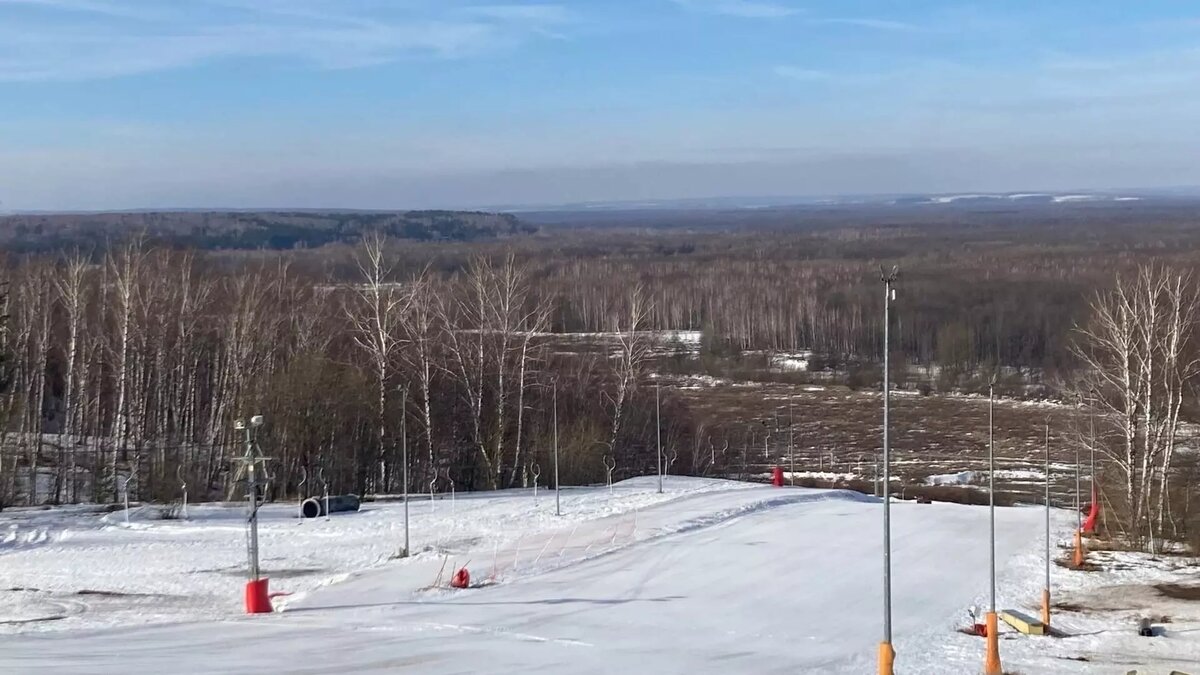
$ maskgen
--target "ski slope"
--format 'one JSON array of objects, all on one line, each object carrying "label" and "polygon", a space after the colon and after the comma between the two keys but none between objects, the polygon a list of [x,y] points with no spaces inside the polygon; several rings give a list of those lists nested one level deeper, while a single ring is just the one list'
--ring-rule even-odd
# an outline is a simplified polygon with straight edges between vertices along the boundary
[{"label": "ski slope", "polygon": [[[159,623],[173,602],[166,596],[141,603],[155,622],[132,612],[110,614],[84,596],[54,595],[86,604],[77,615],[60,621],[10,624],[0,639],[0,672],[108,673],[136,672],[219,673],[738,672],[872,673],[881,629],[880,502],[852,492],[763,487],[669,476],[665,495],[655,495],[653,478],[625,482],[610,497],[606,488],[564,492],[564,517],[553,516],[553,494],[498,493],[457,500],[453,510],[445,503],[413,503],[414,549],[432,542],[431,549],[405,560],[389,560],[385,551],[395,548],[398,508],[391,504],[324,522],[299,524],[280,511],[264,525],[266,556],[325,537],[330,561],[342,560],[341,573],[274,578],[272,588],[293,591],[270,616],[239,616],[237,575],[204,573],[215,562],[234,564],[242,542],[233,523],[213,516],[188,523],[135,523],[139,528],[108,525],[60,540],[51,532],[24,552],[45,551],[41,575],[64,590],[75,575],[108,577],[120,588],[170,588],[185,598],[192,584],[209,600],[178,611],[171,623]],[[987,510],[962,505],[897,503],[893,511],[894,627],[899,673],[973,673],[982,655],[982,640],[953,632],[966,622],[965,607],[981,601],[987,589]],[[1042,510],[1034,508],[997,509],[1001,604],[1018,603],[1028,591],[1029,562],[1042,546]],[[69,557],[72,541],[134,538],[161,529],[171,532],[149,539],[171,566],[196,569],[163,579],[143,577],[138,565],[117,567],[79,552],[95,569],[54,568],[54,550]],[[479,587],[456,591],[432,586],[440,573],[467,562]],[[189,536],[229,539],[230,549],[189,545]],[[0,553],[0,570],[23,552],[20,547]],[[380,555],[351,568],[351,559],[369,550]],[[1076,664],[1037,672],[1084,672]],[[35,581],[35,570],[24,569],[25,581]],[[178,539],[172,548],[161,537]]]}]

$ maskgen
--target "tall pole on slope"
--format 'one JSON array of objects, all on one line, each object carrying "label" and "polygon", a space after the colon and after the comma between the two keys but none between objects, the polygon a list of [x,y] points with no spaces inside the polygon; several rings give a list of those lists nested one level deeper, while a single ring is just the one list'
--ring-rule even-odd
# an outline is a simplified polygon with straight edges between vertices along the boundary
[{"label": "tall pole on slope", "polygon": [[1080,452],[1078,444],[1076,444],[1075,451],[1075,493],[1074,506],[1077,518],[1077,527],[1074,536],[1073,565],[1077,568],[1082,567],[1084,560],[1084,555],[1082,539],[1082,517],[1080,500],[1081,496],[1081,477]]},{"label": "tall pole on slope", "polygon": [[1049,423],[1047,419],[1045,430],[1045,491],[1044,495],[1045,511],[1045,582],[1042,595],[1042,622],[1046,630],[1050,630],[1050,601],[1051,571],[1050,488],[1050,467]]},{"label": "tall pole on slope", "polygon": [[883,585],[884,600],[883,607],[883,640],[879,646],[878,661],[878,675],[893,675],[895,654],[892,644],[891,599],[890,475],[890,447],[889,426],[890,402],[890,305],[894,297],[893,285],[898,275],[898,269],[894,266],[889,275],[881,267],[881,280],[884,285],[884,328],[883,413],[883,486],[882,490],[883,506]]},{"label": "tall pole on slope", "polygon": [[236,431],[244,431],[245,454],[236,460],[241,463],[246,474],[246,485],[248,509],[247,518],[247,550],[249,566],[245,597],[247,614],[268,613],[272,611],[268,588],[268,580],[261,577],[259,561],[259,540],[258,535],[259,485],[257,472],[261,464],[264,474],[267,458],[263,456],[254,439],[254,431],[264,423],[262,415],[254,415],[247,421],[235,420]]},{"label": "tall pole on slope", "polygon": [[1080,475],[1081,471],[1079,465],[1079,446],[1075,446],[1075,528],[1080,531],[1084,530],[1084,514],[1079,502],[1080,490],[1082,489],[1080,485]]},{"label": "tall pole on slope", "polygon": [[402,386],[401,418],[402,469],[404,516],[404,545],[399,557],[408,557],[410,553],[409,508],[409,499],[408,495],[409,483],[409,466],[407,448],[407,432],[406,428],[408,393],[408,384]]},{"label": "tall pole on slope", "polygon": [[552,392],[553,408],[553,442],[554,464],[554,473],[556,508],[556,516],[561,516],[560,488],[559,473],[559,447],[557,401],[557,380],[555,379],[552,383],[553,388]]},{"label": "tall pole on slope", "polygon": [[986,615],[987,639],[984,671],[985,675],[1002,675],[998,644],[998,622],[996,610],[995,535],[995,511],[994,488],[995,461],[994,454],[994,386],[997,374],[993,373],[989,385],[988,420],[989,483],[989,514],[990,554],[989,558],[990,598],[989,611]]},{"label": "tall pole on slope", "polygon": [[663,494],[662,459],[661,426],[660,385],[656,383],[655,393],[656,397],[656,431],[657,459],[658,493]]},{"label": "tall pole on slope", "polygon": [[795,473],[794,454],[794,428],[793,401],[791,396],[789,396],[789,437],[788,444],[789,466],[789,484],[794,486]]},{"label": "tall pole on slope", "polygon": [[1095,450],[1097,442],[1095,427],[1095,399],[1090,402],[1091,406],[1090,423],[1090,485],[1092,501],[1097,502],[1099,498],[1099,494],[1096,481],[1097,477],[1096,468]]}]

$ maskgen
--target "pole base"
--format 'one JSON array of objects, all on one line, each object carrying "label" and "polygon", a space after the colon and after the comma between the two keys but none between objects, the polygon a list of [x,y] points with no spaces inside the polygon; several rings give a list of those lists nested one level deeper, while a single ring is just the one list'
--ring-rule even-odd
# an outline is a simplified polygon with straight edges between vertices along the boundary
[{"label": "pole base", "polygon": [[1086,551],[1084,549],[1082,538],[1082,532],[1077,530],[1074,537],[1074,548],[1072,561],[1074,568],[1082,568],[1085,562]]},{"label": "pole base", "polygon": [[878,675],[893,675],[895,653],[890,642],[881,642],[879,646],[878,655]]},{"label": "pole base", "polygon": [[1041,619],[1047,633],[1050,633],[1050,603],[1051,599],[1050,590],[1047,588],[1042,591],[1041,615]]},{"label": "pole base", "polygon": [[999,654],[998,641],[998,615],[994,612],[988,612],[985,617],[987,630],[986,641],[987,646],[986,651],[984,669],[984,675],[1003,675]]},{"label": "pole base", "polygon": [[265,578],[248,581],[245,587],[245,607],[246,613],[250,614],[273,613],[273,608],[270,601],[268,586],[269,580]]}]

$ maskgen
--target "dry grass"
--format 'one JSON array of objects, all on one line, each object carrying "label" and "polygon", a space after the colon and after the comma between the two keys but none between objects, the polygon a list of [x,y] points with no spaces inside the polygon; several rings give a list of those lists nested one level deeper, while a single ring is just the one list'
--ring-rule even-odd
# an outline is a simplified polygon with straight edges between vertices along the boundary
[{"label": "dry grass", "polygon": [[[852,391],[843,386],[772,383],[721,382],[713,386],[691,386],[672,393],[684,397],[696,417],[710,427],[722,427],[732,438],[731,456],[740,458],[741,446],[747,446],[748,473],[765,472],[776,463],[786,466],[790,399],[796,471],[828,471],[832,454],[834,472],[857,474],[869,494],[881,445],[881,394],[873,391]],[[925,494],[936,500],[986,504],[986,493],[978,488],[924,485],[928,476],[987,469],[987,401],[984,397],[902,394],[892,397],[892,425],[893,475],[912,496]],[[1076,413],[1067,407],[1030,405],[1002,399],[996,402],[994,436],[998,470],[1044,470],[1044,427],[1048,418],[1051,426],[1052,496],[1057,504],[1073,501],[1075,449],[1068,442],[1068,421]],[[1041,480],[997,477],[998,503],[1041,503],[1045,486]],[[770,428],[770,456],[764,457],[763,434]]]}]

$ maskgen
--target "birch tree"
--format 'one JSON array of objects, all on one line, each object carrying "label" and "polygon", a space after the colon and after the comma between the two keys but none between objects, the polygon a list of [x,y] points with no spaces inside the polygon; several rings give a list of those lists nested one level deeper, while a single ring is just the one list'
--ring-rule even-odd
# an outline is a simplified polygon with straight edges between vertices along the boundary
[{"label": "birch tree", "polygon": [[650,348],[650,342],[644,331],[650,307],[643,288],[640,284],[633,287],[624,306],[615,312],[615,325],[618,348],[613,363],[615,382],[613,393],[609,398],[611,406],[611,423],[608,447],[615,453],[629,399],[639,380]]},{"label": "birch tree", "polygon": [[365,238],[361,249],[354,259],[361,277],[354,289],[353,301],[347,308],[347,315],[351,323],[355,342],[368,359],[376,387],[376,429],[378,440],[377,456],[378,468],[376,490],[386,490],[389,480],[387,461],[387,439],[386,428],[388,396],[396,360],[403,341],[405,318],[411,296],[393,280],[394,265],[387,257],[385,249],[386,239],[382,234],[376,233]]},{"label": "birch tree", "polygon": [[1119,276],[1111,289],[1097,294],[1091,304],[1091,321],[1077,329],[1079,338],[1072,349],[1084,364],[1079,391],[1103,412],[1102,419],[1119,431],[1120,441],[1115,449],[1104,444],[1097,448],[1120,472],[1126,516],[1124,526],[1130,537],[1153,544],[1163,530],[1169,498],[1169,480],[1180,431],[1180,417],[1185,397],[1200,374],[1200,357],[1194,335],[1200,299],[1190,274],[1155,265],[1145,265],[1131,275]]}]

